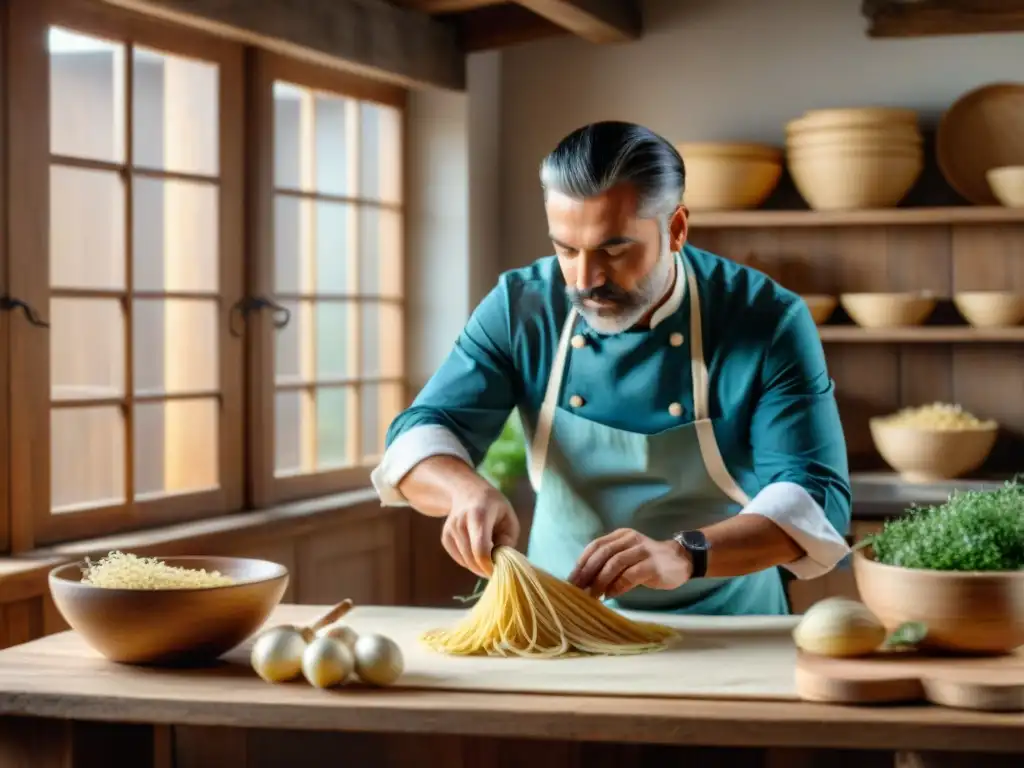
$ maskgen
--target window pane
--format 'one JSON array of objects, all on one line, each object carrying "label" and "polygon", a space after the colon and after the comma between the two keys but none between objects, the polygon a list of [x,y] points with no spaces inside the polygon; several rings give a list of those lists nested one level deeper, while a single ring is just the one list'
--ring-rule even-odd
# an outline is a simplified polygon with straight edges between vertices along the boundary
[{"label": "window pane", "polygon": [[360,197],[398,203],[401,199],[402,138],[401,125],[401,112],[396,108],[370,103],[362,103],[360,127]]},{"label": "window pane", "polygon": [[218,326],[218,307],[215,300],[134,300],[133,330],[134,380],[136,392],[140,394],[211,392],[219,389]]},{"label": "window pane", "polygon": [[351,194],[354,168],[352,146],[357,105],[353,100],[318,92],[315,97],[315,188],[318,193],[340,195]]},{"label": "window pane", "polygon": [[133,253],[134,263],[133,282],[136,290],[169,291],[217,291],[219,282],[219,233],[218,188],[211,184],[137,177],[133,181]]},{"label": "window pane", "polygon": [[291,196],[277,195],[275,199],[274,226],[275,252],[275,267],[274,284],[276,292],[289,293],[309,292],[312,285],[311,263],[308,256],[312,249],[312,202]]},{"label": "window pane", "polygon": [[351,387],[331,387],[318,389],[316,395],[317,445],[317,469],[322,470],[350,465],[354,464],[352,453],[352,415],[354,411],[354,393]]},{"label": "window pane", "polygon": [[402,218],[399,212],[371,206],[360,207],[359,218],[359,231],[360,253],[359,272],[360,294],[400,297],[403,293],[403,245]]},{"label": "window pane", "polygon": [[51,285],[58,287],[123,290],[125,286],[125,229],[126,221],[124,185],[120,177],[114,172],[52,166],[50,172],[50,259]]},{"label": "window pane", "polygon": [[135,494],[137,499],[214,489],[219,486],[219,402],[214,398],[136,404],[134,414],[134,454]]},{"label": "window pane", "polygon": [[125,499],[125,435],[123,414],[120,407],[54,409],[51,415],[51,501],[53,512],[58,513],[122,503]]},{"label": "window pane", "polygon": [[316,221],[316,270],[315,289],[316,293],[356,293],[357,289],[352,275],[355,265],[356,243],[356,228],[355,207],[348,204],[325,202],[318,202],[315,209]]},{"label": "window pane", "polygon": [[290,312],[290,318],[286,327],[275,330],[275,358],[276,384],[283,385],[314,380],[313,319],[314,310],[312,301],[291,302],[282,300],[281,305]]},{"label": "window pane", "polygon": [[133,51],[133,161],[136,166],[154,168],[176,172],[210,175],[218,175],[219,93],[218,70],[216,65],[137,47]]},{"label": "window pane", "polygon": [[293,196],[278,194],[275,201],[275,291],[282,293],[337,293],[356,292],[352,272],[355,266],[356,238],[355,207],[348,204],[308,200]]},{"label": "window pane", "polygon": [[121,303],[117,300],[101,299],[76,299],[53,298],[50,303],[51,367],[52,398],[56,400],[119,397],[124,394],[125,359],[124,317]]},{"label": "window pane", "polygon": [[124,45],[54,27],[49,30],[48,41],[50,65],[50,149],[55,154],[112,162],[122,162],[124,158],[125,78]]},{"label": "window pane", "polygon": [[356,326],[355,308],[350,302],[318,302],[316,306],[316,338],[315,342],[316,366],[316,376],[318,380],[349,377],[357,375],[353,365],[352,354],[356,347],[354,333]]},{"label": "window pane", "polygon": [[404,407],[403,387],[399,384],[386,383],[377,385],[362,385],[360,392],[362,423],[362,454],[364,462],[376,460],[383,452],[384,442],[387,430],[391,422]]},{"label": "window pane", "polygon": [[356,132],[356,104],[350,100],[324,93],[316,93],[284,82],[276,82],[274,86],[275,110],[274,140],[275,154],[275,187],[340,195],[350,194],[354,186],[354,143],[352,139]]},{"label": "window pane", "polygon": [[402,376],[404,355],[404,334],[402,310],[397,303],[367,302],[362,305],[360,326],[362,338],[360,376],[368,378],[386,378]]},{"label": "window pane", "polygon": [[277,475],[287,475],[312,471],[315,435],[313,431],[313,420],[314,404],[312,394],[306,390],[278,392],[275,399],[275,467]]},{"label": "window pane", "polygon": [[296,86],[282,82],[275,82],[273,87],[274,103],[274,150],[275,170],[274,185],[280,188],[301,189],[302,165],[302,127],[303,101],[308,98],[307,92]]}]

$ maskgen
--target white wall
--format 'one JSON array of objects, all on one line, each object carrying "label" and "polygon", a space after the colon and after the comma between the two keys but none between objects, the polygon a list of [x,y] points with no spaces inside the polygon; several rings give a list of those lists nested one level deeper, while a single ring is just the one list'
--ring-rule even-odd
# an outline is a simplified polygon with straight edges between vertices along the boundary
[{"label": "white wall", "polygon": [[629,44],[597,46],[572,38],[555,38],[506,50],[502,55],[501,224],[501,268],[518,267],[550,252],[537,180],[537,164],[560,138],[582,124],[603,119],[622,119],[642,123],[673,140],[761,140],[782,142],[784,122],[813,107],[879,105],[910,106],[933,118],[965,91],[994,80],[1024,80],[1024,34],[882,40],[867,38],[859,0],[647,0],[643,3],[647,33],[643,39]]},{"label": "white wall", "polygon": [[444,359],[476,304],[496,281],[499,261],[498,226],[500,107],[499,94],[500,58],[497,52],[470,56],[467,92],[421,91],[410,93],[406,171],[408,198],[406,239],[408,308],[407,319],[407,360],[410,395],[414,395]]}]

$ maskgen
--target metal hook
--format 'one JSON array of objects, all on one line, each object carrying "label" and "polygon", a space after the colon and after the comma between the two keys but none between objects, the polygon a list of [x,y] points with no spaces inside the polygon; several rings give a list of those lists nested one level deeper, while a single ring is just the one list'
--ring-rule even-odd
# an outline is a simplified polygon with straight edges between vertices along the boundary
[{"label": "metal hook", "polygon": [[265,297],[246,297],[240,300],[233,306],[230,325],[230,332],[237,337],[241,336],[242,332],[236,329],[234,321],[235,313],[240,314],[244,323],[250,313],[266,308],[272,309],[274,314],[272,321],[275,327],[280,330],[287,326],[290,321],[290,311],[286,308]]},{"label": "metal hook", "polygon": [[12,311],[21,309],[29,323],[38,327],[49,328],[49,323],[43,320],[33,308],[21,300],[5,295],[0,297],[0,310],[7,311]]}]

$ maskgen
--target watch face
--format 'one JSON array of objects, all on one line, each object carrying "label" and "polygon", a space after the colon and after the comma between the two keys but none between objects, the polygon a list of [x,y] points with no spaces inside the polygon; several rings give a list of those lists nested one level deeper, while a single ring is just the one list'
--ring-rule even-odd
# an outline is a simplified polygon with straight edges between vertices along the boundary
[{"label": "watch face", "polygon": [[695,550],[703,550],[707,549],[707,541],[705,536],[699,531],[684,531],[679,536],[680,542],[687,548]]}]

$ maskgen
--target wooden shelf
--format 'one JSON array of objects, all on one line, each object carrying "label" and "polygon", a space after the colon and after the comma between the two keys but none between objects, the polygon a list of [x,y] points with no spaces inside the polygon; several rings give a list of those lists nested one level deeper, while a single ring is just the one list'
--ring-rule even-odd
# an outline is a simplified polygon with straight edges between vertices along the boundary
[{"label": "wooden shelf", "polygon": [[967,326],[933,326],[880,329],[868,329],[850,325],[842,325],[830,326],[819,326],[820,335],[823,342],[844,343],[967,343],[986,342],[1009,343],[1024,343],[1024,327],[994,328],[975,328]]},{"label": "wooden shelf", "polygon": [[699,228],[752,228],[799,227],[887,226],[1024,223],[1024,208],[973,206],[955,207],[898,208],[846,211],[780,210],[750,210],[711,212],[692,212],[690,219],[691,226]]}]

